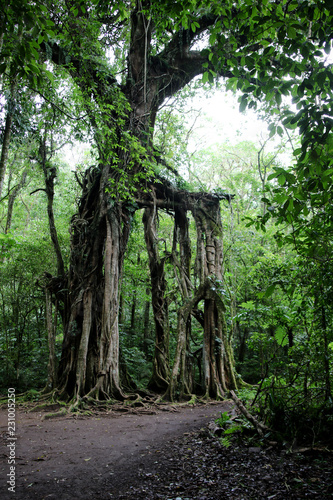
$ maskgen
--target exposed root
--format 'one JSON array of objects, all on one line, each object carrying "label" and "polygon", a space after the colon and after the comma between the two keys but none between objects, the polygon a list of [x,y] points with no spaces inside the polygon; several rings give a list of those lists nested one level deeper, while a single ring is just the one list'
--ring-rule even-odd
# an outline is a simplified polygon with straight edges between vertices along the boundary
[{"label": "exposed root", "polygon": [[[162,412],[178,412],[183,407],[190,407],[218,403],[217,401],[209,400],[193,395],[186,401],[174,403],[169,401],[163,401],[161,396],[145,390],[126,395],[126,399],[123,401],[113,399],[101,400],[87,395],[83,397],[78,396],[65,403],[56,399],[55,398],[56,391],[40,397],[40,393],[33,390],[33,396],[38,397],[38,401],[24,400],[18,401],[18,405],[26,412],[40,412],[42,421],[65,416],[75,418],[83,418],[95,415],[127,413],[128,414],[142,414],[153,415]],[[3,398],[0,406],[7,404],[7,398]],[[31,392],[24,393],[24,397],[32,396]]]},{"label": "exposed root", "polygon": [[198,398],[197,397],[194,393],[193,395],[192,393],[191,398],[188,402],[189,405],[195,405],[197,401]]},{"label": "exposed root", "polygon": [[65,408],[61,408],[59,411],[51,413],[47,413],[42,416],[41,419],[42,421],[51,419],[56,418],[60,416],[64,416],[64,415],[68,414],[69,410]]},{"label": "exposed root", "polygon": [[36,404],[27,409],[27,413],[28,413],[45,410],[45,409],[49,409],[53,407],[58,407],[60,406],[58,402],[54,402],[53,400],[51,401],[47,401],[39,403]]}]

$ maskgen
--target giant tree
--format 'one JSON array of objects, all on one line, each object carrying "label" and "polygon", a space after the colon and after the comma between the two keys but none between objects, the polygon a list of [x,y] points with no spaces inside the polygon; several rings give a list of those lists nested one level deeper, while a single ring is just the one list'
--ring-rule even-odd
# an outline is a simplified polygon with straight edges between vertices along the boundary
[{"label": "giant tree", "polygon": [[[121,8],[87,9],[77,4],[67,13],[60,9],[54,11],[54,23],[61,21],[61,39],[45,43],[45,53],[53,62],[64,67],[81,90],[84,104],[91,121],[99,154],[99,163],[86,174],[78,214],[72,218],[72,243],[70,269],[61,293],[65,294],[64,337],[63,354],[60,366],[60,385],[71,395],[93,394],[122,396],[119,375],[118,299],[123,260],[130,228],[130,222],[137,191],[152,183],[152,163],[156,161],[152,143],[152,133],[157,111],[166,98],[172,95],[203,71],[203,64],[208,61],[208,54],[199,50],[190,50],[193,44],[218,18],[219,12],[200,4],[200,22],[188,23],[192,13],[178,4],[171,7],[139,2],[130,9],[128,4]],[[126,51],[126,58],[112,65],[105,59],[105,49],[99,39],[105,29],[113,45]],[[175,28],[161,17],[169,9],[176,22]],[[121,64],[126,75],[120,83],[114,73]],[[153,194],[140,203],[153,208],[156,203]],[[68,42],[70,36],[77,44]]]}]

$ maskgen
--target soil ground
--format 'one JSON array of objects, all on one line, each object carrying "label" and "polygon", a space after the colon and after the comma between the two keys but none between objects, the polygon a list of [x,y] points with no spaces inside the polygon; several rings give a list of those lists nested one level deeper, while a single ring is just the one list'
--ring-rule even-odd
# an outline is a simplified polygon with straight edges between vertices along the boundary
[{"label": "soil ground", "polygon": [[140,480],[140,474],[149,473],[151,468],[163,455],[163,445],[179,439],[187,433],[204,427],[221,412],[231,408],[227,402],[193,407],[179,407],[161,406],[160,409],[144,410],[136,409],[135,413],[127,412],[125,406],[114,411],[106,411],[90,417],[70,415],[47,420],[43,420],[46,413],[55,410],[51,407],[41,412],[24,412],[18,408],[16,414],[15,469],[16,495],[8,491],[7,476],[9,472],[8,455],[8,443],[12,442],[7,429],[7,411],[0,410],[1,451],[0,460],[1,482],[0,486],[1,498],[30,499],[58,498],[63,500],[76,498],[91,499],[118,498],[122,491],[126,491]]},{"label": "soil ground", "polygon": [[[233,405],[229,402],[191,406],[160,406],[155,409],[139,408],[131,411],[121,406],[109,411],[101,411],[91,416],[70,415],[44,420],[46,410],[27,412],[17,406],[16,417],[15,442],[8,433],[7,410],[0,410],[0,498],[4,500],[56,499],[63,500],[75,499],[104,500],[109,499],[218,500],[226,498],[243,499],[333,498],[333,460],[331,454],[312,451],[308,454],[289,455],[270,449],[251,448],[240,445],[225,448],[208,430],[208,424],[213,422],[224,411],[234,412]],[[9,456],[11,443],[15,443],[15,494],[8,490]]]}]

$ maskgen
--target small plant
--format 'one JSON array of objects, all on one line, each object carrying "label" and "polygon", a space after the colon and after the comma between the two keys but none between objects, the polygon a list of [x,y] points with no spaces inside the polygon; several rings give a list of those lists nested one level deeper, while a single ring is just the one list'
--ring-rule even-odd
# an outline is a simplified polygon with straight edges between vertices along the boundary
[{"label": "small plant", "polygon": [[226,426],[224,425],[232,424],[232,422],[230,419],[228,412],[221,412],[221,417],[217,418],[215,421],[215,422],[219,427],[223,428]]},{"label": "small plant", "polygon": [[255,388],[243,388],[238,391],[238,396],[243,402],[247,403],[252,402],[255,397],[257,393],[257,389]]},{"label": "small plant", "polygon": [[239,425],[235,424],[236,425],[233,425],[224,430],[224,435],[234,434],[240,432],[238,433],[242,433],[244,428],[243,425]]},{"label": "small plant", "polygon": [[232,442],[241,434],[245,431],[253,430],[252,426],[244,417],[240,416],[231,419],[228,413],[225,412],[220,414],[222,416],[215,420],[215,422],[219,427],[222,431],[222,435],[219,440],[223,447],[227,447],[231,446]]},{"label": "small plant", "polygon": [[224,436],[219,439],[220,442],[223,447],[228,448],[231,446],[231,441],[229,437]]},{"label": "small plant", "polygon": [[23,401],[39,401],[41,393],[38,391],[33,389],[29,389],[23,396]]}]

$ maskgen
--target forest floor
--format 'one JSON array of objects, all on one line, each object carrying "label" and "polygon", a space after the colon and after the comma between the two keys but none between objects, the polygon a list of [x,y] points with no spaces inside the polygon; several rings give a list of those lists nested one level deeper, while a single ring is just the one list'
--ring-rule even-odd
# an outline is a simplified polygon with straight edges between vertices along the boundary
[{"label": "forest floor", "polygon": [[[188,406],[168,405],[149,408],[131,408],[121,406],[84,416],[72,414],[49,419],[45,418],[45,413],[56,410],[54,406],[38,411],[17,406],[15,440],[8,434],[7,409],[0,408],[0,497],[4,500],[57,499],[66,500],[79,499],[96,500],[117,499],[148,500],[152,499],[175,500],[269,499],[318,498],[324,499],[333,498],[333,455],[327,451],[303,449],[294,454],[272,446],[264,447],[247,445],[242,441],[227,447],[222,446],[220,440],[209,430],[216,419],[225,411],[235,414],[233,402],[225,402]],[[10,475],[9,453],[15,460],[15,494],[8,490]]]}]

